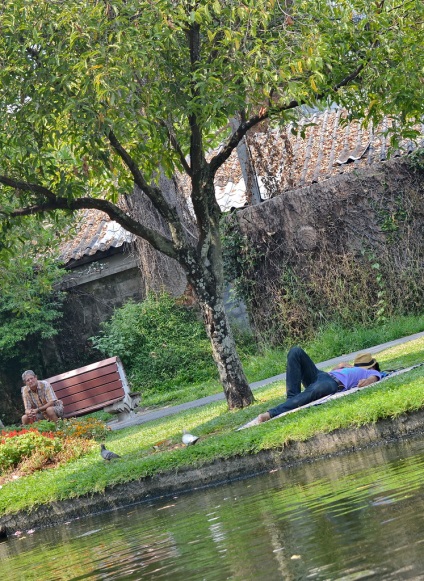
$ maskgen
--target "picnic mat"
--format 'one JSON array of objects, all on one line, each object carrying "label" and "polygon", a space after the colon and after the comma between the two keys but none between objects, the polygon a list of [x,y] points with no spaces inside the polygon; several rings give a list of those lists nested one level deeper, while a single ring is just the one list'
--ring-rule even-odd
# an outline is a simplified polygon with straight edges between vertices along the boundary
[{"label": "picnic mat", "polygon": [[[303,406],[282,413],[272,418],[265,423],[278,419],[288,414],[290,414],[309,407],[320,405],[327,402],[327,401],[334,400],[367,388],[375,385],[375,383],[361,388],[355,387],[348,390],[344,390],[331,395],[326,396]],[[382,372],[386,374],[378,383],[378,384],[387,379],[402,374],[420,366],[424,365],[424,362],[410,367],[388,372]],[[259,425],[258,416],[235,430],[238,431],[254,426]]]}]

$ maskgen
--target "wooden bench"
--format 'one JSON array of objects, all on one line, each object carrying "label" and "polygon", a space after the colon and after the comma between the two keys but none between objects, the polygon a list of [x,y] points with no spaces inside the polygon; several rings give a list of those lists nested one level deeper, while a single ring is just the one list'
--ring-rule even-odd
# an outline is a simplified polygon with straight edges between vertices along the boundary
[{"label": "wooden bench", "polygon": [[80,416],[102,409],[107,412],[118,414],[118,421],[128,417],[138,405],[141,399],[141,394],[130,391],[125,373],[119,357],[112,357],[102,361],[63,373],[46,379],[52,386],[57,398],[63,401],[65,418]]}]

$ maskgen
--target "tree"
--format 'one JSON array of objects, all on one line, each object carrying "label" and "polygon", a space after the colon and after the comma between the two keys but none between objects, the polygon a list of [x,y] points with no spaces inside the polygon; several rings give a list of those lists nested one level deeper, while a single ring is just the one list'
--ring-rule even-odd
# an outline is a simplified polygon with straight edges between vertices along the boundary
[{"label": "tree", "polygon": [[[64,272],[57,259],[57,250],[52,248],[54,224],[48,224],[37,217],[28,216],[24,221],[26,227],[24,232],[16,225],[4,237],[3,242],[13,244],[13,254],[1,252],[0,273],[0,392],[0,419],[5,414],[14,420],[20,419],[22,402],[19,390],[22,370],[29,368],[33,368],[43,372],[45,341],[58,333],[64,295],[59,289],[59,284]],[[38,250],[41,246],[44,251],[42,255]],[[60,227],[65,226],[60,219]]]},{"label": "tree", "polygon": [[[349,109],[351,115],[375,122],[384,114],[399,114],[405,131],[422,115],[422,35],[424,10],[421,0],[338,1],[314,0],[180,0],[53,1],[4,0],[0,15],[0,111],[3,122],[0,137],[1,214],[3,227],[24,215],[95,207],[181,265],[196,293],[230,409],[250,404],[253,398],[237,354],[223,304],[223,272],[219,223],[221,215],[214,193],[214,176],[249,130],[267,119],[284,124],[298,119],[303,104],[315,107],[337,102]],[[154,181],[160,167],[169,177],[177,170],[187,175],[197,231],[196,239],[183,227],[177,211]],[[169,228],[169,236],[132,217],[117,203],[120,195],[129,194],[136,185],[151,202]],[[219,142],[223,144],[218,153],[207,160],[207,152]],[[236,117],[240,121],[234,131],[228,122]]]},{"label": "tree", "polygon": [[[69,230],[69,220],[60,213],[54,222],[41,221],[39,216],[27,216],[21,225],[13,224],[3,235],[3,247],[13,247],[13,252],[1,252],[0,273],[0,340],[1,366],[16,357],[24,359],[28,365],[34,356],[39,357],[34,353],[30,354],[23,352],[22,345],[31,338],[37,338],[41,342],[57,334],[58,330],[55,324],[62,316],[61,308],[65,293],[60,291],[60,280],[66,274],[58,261],[57,233],[67,226]],[[39,247],[44,248],[41,255]],[[41,345],[38,352],[42,352]]]}]

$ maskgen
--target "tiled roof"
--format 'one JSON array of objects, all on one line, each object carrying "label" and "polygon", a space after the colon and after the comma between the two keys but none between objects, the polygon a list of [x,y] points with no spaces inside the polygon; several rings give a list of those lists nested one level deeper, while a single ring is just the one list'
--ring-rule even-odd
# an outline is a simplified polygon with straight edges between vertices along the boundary
[{"label": "tiled roof", "polygon": [[75,229],[62,245],[60,259],[66,264],[68,264],[86,257],[93,256],[99,252],[104,252],[112,248],[119,248],[125,243],[130,243],[135,237],[125,230],[117,223],[111,220],[105,213],[92,209],[89,209],[78,212]]},{"label": "tiled roof", "polygon": [[[392,126],[393,121],[386,117],[378,128],[363,129],[358,122],[346,123],[346,113],[341,109],[314,113],[303,119],[299,131],[293,136],[290,125],[285,131],[266,128],[265,132],[260,129],[250,132],[247,141],[262,197],[266,199],[287,190],[322,181],[336,175],[386,160],[389,153],[389,139],[384,132]],[[245,186],[235,151],[218,172],[215,185],[217,198],[223,210],[227,210],[231,207],[240,207],[246,204]],[[401,155],[409,153],[417,147],[411,140],[404,140],[395,155]],[[424,138],[424,125],[417,128]],[[304,137],[300,134],[304,130]]]},{"label": "tiled roof", "polygon": [[[345,113],[341,109],[314,113],[303,119],[304,138],[301,134],[302,127],[294,136],[289,126],[286,131],[267,128],[264,132],[261,128],[251,132],[247,141],[262,196],[265,200],[284,191],[327,179],[341,173],[345,173],[387,159],[389,147],[388,137],[383,133],[393,122],[387,117],[378,128],[363,130],[358,122],[345,123]],[[85,210],[79,214],[77,230],[72,240],[65,243],[62,250],[62,260],[66,263],[75,261],[132,241],[134,237],[103,213],[96,210]],[[246,205],[246,190],[236,150],[217,172],[215,183],[217,201],[223,211],[228,211],[231,207],[238,208]],[[410,141],[405,141],[394,155],[401,155],[409,153],[417,147]],[[187,176],[180,176],[182,190],[189,193],[189,184]],[[424,126],[418,128],[424,138]],[[210,158],[220,150],[210,153]]]}]

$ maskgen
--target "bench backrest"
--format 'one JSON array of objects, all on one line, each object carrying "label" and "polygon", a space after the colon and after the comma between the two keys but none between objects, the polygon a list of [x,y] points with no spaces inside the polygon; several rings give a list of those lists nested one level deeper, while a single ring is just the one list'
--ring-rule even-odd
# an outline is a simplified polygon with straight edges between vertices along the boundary
[{"label": "bench backrest", "polygon": [[128,393],[129,389],[122,364],[117,356],[108,359],[60,374],[47,379],[54,389],[57,398],[63,401],[64,407],[64,417],[72,417],[87,414],[119,401]]}]

